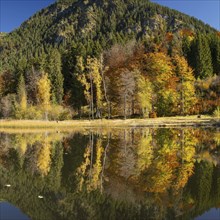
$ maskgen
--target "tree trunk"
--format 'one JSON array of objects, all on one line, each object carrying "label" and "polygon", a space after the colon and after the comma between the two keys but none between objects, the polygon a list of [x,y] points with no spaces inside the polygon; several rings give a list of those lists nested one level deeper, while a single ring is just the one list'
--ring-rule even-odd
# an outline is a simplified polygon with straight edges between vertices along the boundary
[{"label": "tree trunk", "polygon": [[108,113],[108,119],[110,119],[111,112],[110,107],[110,102],[107,95],[107,91],[106,84],[104,76],[103,63],[103,56],[102,54],[100,58],[101,68],[101,72],[102,80],[103,84],[104,92],[105,99],[107,103]]},{"label": "tree trunk", "polygon": [[135,109],[134,108],[135,104],[135,100],[133,98],[132,103],[132,114],[134,117],[135,113]]},{"label": "tree trunk", "polygon": [[126,119],[126,93],[124,96],[124,119]]},{"label": "tree trunk", "polygon": [[93,121],[94,119],[94,104],[93,100],[94,98],[93,89],[93,85],[91,71],[90,73],[90,81],[91,95],[91,116]]}]

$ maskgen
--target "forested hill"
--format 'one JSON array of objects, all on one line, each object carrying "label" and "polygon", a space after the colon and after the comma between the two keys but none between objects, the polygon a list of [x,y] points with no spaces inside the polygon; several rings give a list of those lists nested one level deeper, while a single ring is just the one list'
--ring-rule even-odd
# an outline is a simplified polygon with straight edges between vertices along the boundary
[{"label": "forested hill", "polygon": [[43,49],[47,49],[51,46],[59,46],[66,49],[70,47],[70,45],[74,45],[80,48],[80,53],[84,54],[97,55],[104,49],[116,43],[123,43],[131,39],[145,40],[153,36],[157,36],[158,40],[166,32],[170,32],[175,33],[179,30],[184,29],[191,29],[193,32],[206,33],[214,32],[215,30],[209,26],[198,20],[171,9],[159,5],[146,0],[58,0],[57,2],[35,14],[28,20],[21,25],[21,27],[6,36],[1,44],[1,59],[3,59],[3,65],[10,60],[14,62],[21,57],[25,56],[29,58],[41,53]]},{"label": "forested hill", "polygon": [[[82,107],[89,107],[91,115],[95,112],[100,115],[101,109],[109,107],[113,113],[117,104],[117,89],[109,91],[108,83],[117,84],[110,78],[118,71],[117,77],[126,71],[119,71],[127,65],[126,61],[130,63],[129,71],[139,71],[142,76],[150,81],[154,79],[149,75],[152,67],[144,67],[143,60],[147,56],[149,60],[145,60],[154,66],[156,61],[161,58],[168,59],[168,66],[174,71],[176,65],[175,56],[183,58],[186,65],[193,68],[193,77],[200,80],[220,73],[220,52],[219,33],[213,28],[194,18],[146,0],[59,0],[55,3],[35,14],[17,29],[8,34],[0,33],[0,56],[1,64],[0,95],[3,102],[2,106],[7,105],[7,110],[0,109],[3,115],[13,115],[12,110],[8,111],[9,107],[22,102],[22,95],[29,93],[23,101],[27,103],[22,107],[33,106],[45,102],[45,97],[37,93],[41,78],[50,84],[48,96],[48,101],[54,104],[61,104],[70,106],[74,109],[78,109],[80,116]],[[156,106],[159,99],[159,95],[146,107],[137,107],[134,98],[132,110],[126,110],[130,104],[126,102],[123,108],[127,115],[143,112],[143,109],[148,108],[147,112],[152,112],[152,106]],[[86,75],[91,68],[94,73],[94,65],[99,69],[98,78],[92,82]],[[187,112],[182,103],[173,105],[174,109],[181,104],[181,112]],[[211,112],[217,105],[216,101],[210,109],[205,109],[205,112]],[[166,86],[159,83],[158,85],[152,85],[151,89],[156,91],[158,86]],[[160,115],[165,112],[162,108],[156,112]],[[169,114],[177,114],[177,112],[168,110]],[[134,88],[137,88],[137,83],[136,76]],[[117,109],[115,115],[121,115]],[[125,74],[125,78],[129,78],[129,74]],[[181,75],[175,73],[177,78]],[[106,94],[102,98],[100,94]],[[175,77],[171,74],[170,79]],[[157,64],[158,69],[160,64]]]}]

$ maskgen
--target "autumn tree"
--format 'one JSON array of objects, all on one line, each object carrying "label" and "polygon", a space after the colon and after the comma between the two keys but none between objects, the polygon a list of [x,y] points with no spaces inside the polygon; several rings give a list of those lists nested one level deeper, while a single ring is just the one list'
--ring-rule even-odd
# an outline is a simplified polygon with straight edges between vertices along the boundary
[{"label": "autumn tree", "polygon": [[151,112],[152,108],[152,95],[153,91],[152,84],[147,77],[145,77],[140,74],[138,74],[137,81],[137,97],[138,105],[140,106],[141,112],[143,117],[149,117],[149,113]]},{"label": "autumn tree", "polygon": [[101,116],[102,102],[103,98],[102,89],[102,77],[100,73],[100,63],[98,59],[89,57],[87,59],[87,65],[86,67],[88,74],[90,82],[90,90],[92,102],[92,116],[94,119],[94,101],[95,99],[96,109],[96,117],[100,118]]},{"label": "autumn tree", "polygon": [[19,80],[17,90],[18,104],[19,104],[18,108],[18,112],[17,113],[22,117],[26,116],[24,115],[27,108],[27,98],[25,86],[25,82],[24,79],[23,74],[21,74]]},{"label": "autumn tree", "polygon": [[37,93],[38,101],[39,105],[43,107],[42,108],[44,112],[45,116],[45,120],[48,120],[48,111],[50,107],[51,89],[51,84],[47,73],[43,73],[41,78],[39,80],[37,84],[38,85],[38,89]]},{"label": "autumn tree", "polygon": [[179,106],[181,115],[183,115],[191,113],[194,105],[196,104],[196,97],[194,83],[195,85],[195,79],[193,74],[193,70],[189,66],[185,58],[178,55],[177,55],[175,56],[174,56],[173,60],[175,67],[175,71],[178,78],[178,86],[177,88],[179,96],[179,102],[178,108]]},{"label": "autumn tree", "polygon": [[101,117],[102,100],[103,100],[102,89],[102,77],[100,71],[100,63],[98,59],[90,57],[87,57],[85,65],[82,57],[78,57],[77,64],[78,75],[77,78],[84,88],[84,94],[89,106],[91,118],[94,119],[94,112],[96,107],[96,115],[97,117]]},{"label": "autumn tree", "polygon": [[100,59],[100,72],[102,80],[103,85],[104,97],[107,104],[108,112],[108,119],[110,119],[111,111],[110,106],[110,102],[108,93],[108,89],[107,78],[105,74],[107,72],[108,68],[105,64],[104,62],[104,58],[103,54],[101,54]]},{"label": "autumn tree", "polygon": [[51,144],[47,139],[45,136],[45,140],[40,143],[42,144],[40,150],[38,154],[37,161],[37,166],[39,171],[42,176],[44,176],[48,175],[49,172],[51,167]]},{"label": "autumn tree", "polygon": [[134,95],[135,85],[135,81],[134,72],[128,71],[130,70],[125,69],[121,74],[119,80],[119,92],[121,100],[122,104],[123,102],[123,107],[124,119],[126,119],[128,114],[128,105],[131,100],[133,95]]},{"label": "autumn tree", "polygon": [[149,77],[149,78],[152,83],[154,92],[156,93],[156,100],[152,100],[155,105],[157,113],[161,116],[166,115],[172,115],[174,112],[176,108],[177,104],[177,95],[176,91],[177,83],[177,79],[174,72],[174,68],[170,58],[166,53],[160,52],[156,52],[158,53],[150,53],[146,55],[145,55],[143,60],[144,64],[142,66],[143,74]]}]

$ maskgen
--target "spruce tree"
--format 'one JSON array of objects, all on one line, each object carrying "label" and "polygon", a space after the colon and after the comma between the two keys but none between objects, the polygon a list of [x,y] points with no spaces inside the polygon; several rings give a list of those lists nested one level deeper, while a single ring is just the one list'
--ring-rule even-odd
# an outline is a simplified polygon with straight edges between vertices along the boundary
[{"label": "spruce tree", "polygon": [[62,67],[61,60],[61,56],[58,50],[57,49],[53,49],[49,52],[48,57],[48,61],[47,70],[49,78],[51,82],[51,90],[52,102],[59,104],[61,104],[63,97],[63,92],[64,94],[63,87],[63,83],[64,79],[61,70],[61,65]]},{"label": "spruce tree", "polygon": [[209,38],[211,38],[210,43],[211,52],[212,56],[213,70],[215,74],[220,75],[220,37],[218,35],[214,34]]},{"label": "spruce tree", "polygon": [[200,34],[198,34],[198,36],[196,40],[196,51],[195,55],[196,55],[195,59],[196,63],[195,69],[196,77],[201,79],[206,78],[213,75],[213,69],[212,64],[211,53],[207,38],[204,36]]}]

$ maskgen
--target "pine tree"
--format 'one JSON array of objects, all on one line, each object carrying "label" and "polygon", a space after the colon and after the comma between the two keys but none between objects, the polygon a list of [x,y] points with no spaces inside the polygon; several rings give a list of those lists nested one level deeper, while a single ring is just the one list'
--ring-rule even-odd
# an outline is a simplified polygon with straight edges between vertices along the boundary
[{"label": "pine tree", "polygon": [[213,69],[214,73],[218,75],[220,75],[220,36],[219,36],[215,34],[211,35],[211,40],[210,45],[212,57]]},{"label": "pine tree", "polygon": [[196,77],[201,79],[206,78],[213,75],[213,69],[212,64],[211,53],[207,38],[204,36],[200,34],[199,33],[196,39],[196,46],[195,61],[196,61],[195,65],[195,69]]},{"label": "pine tree", "polygon": [[61,70],[61,56],[58,50],[56,49],[52,49],[49,54],[48,57],[48,61],[47,70],[49,78],[51,82],[51,98],[54,103],[56,103],[61,104],[62,102],[64,90],[63,92],[63,83],[64,79]]}]

